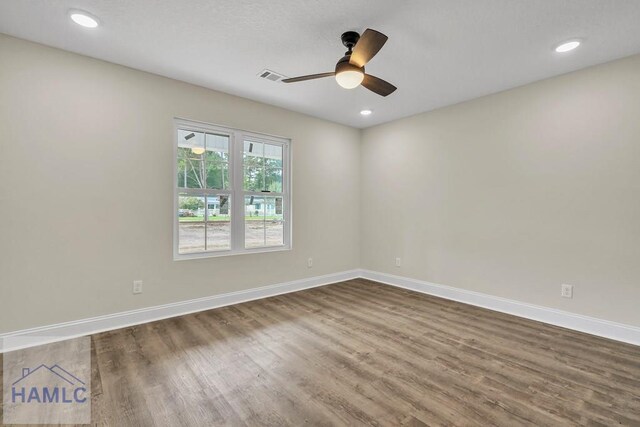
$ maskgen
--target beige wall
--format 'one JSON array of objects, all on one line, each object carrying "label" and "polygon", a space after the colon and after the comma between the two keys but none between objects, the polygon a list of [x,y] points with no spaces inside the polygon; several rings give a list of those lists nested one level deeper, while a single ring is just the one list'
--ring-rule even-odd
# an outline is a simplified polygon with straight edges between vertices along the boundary
[{"label": "beige wall", "polygon": [[[624,323],[640,326],[640,55],[365,130],[361,159],[362,189],[361,264],[363,268],[410,277]],[[560,298],[560,285],[566,283],[575,285],[573,300]],[[403,258],[400,269],[394,266],[396,256]]]},{"label": "beige wall", "polygon": [[[0,226],[0,333],[210,295],[358,268],[359,261],[359,131],[289,111],[85,57],[0,35]],[[173,120],[176,116],[292,138],[294,227],[292,251],[172,262]],[[133,279],[144,279],[144,294],[132,296],[131,287]],[[307,269],[306,258],[314,257],[313,269]]]}]

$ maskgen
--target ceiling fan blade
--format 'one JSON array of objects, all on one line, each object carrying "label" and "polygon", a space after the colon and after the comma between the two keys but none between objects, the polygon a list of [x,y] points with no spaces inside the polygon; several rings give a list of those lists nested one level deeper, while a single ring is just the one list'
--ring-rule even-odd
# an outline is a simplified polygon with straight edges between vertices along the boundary
[{"label": "ceiling fan blade", "polygon": [[336,72],[329,72],[325,73],[322,73],[318,74],[308,75],[290,78],[284,79],[283,78],[282,82],[287,83],[291,83],[309,80],[327,77],[334,76]]},{"label": "ceiling fan blade", "polygon": [[393,85],[377,77],[367,74],[366,73],[363,81],[361,85],[377,94],[385,97],[389,95],[394,92],[397,88]]},{"label": "ceiling fan blade", "polygon": [[362,67],[374,57],[387,41],[388,37],[385,35],[375,30],[367,29],[365,31],[359,39],[354,48],[350,58],[350,63],[358,67]]}]

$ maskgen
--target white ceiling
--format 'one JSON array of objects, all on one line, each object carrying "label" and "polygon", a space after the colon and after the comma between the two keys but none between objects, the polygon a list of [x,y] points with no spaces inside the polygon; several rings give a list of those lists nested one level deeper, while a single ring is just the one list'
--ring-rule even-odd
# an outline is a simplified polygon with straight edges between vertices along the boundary
[{"label": "white ceiling", "polygon": [[[0,5],[0,32],[78,53],[162,75],[361,128],[444,106],[640,52],[640,0],[304,0],[162,0],[1,0]],[[385,99],[361,87],[353,90],[341,89],[332,78],[293,84],[276,83],[256,77],[264,67],[289,76],[331,71],[345,50],[338,37],[346,30],[363,31],[368,26],[389,35],[389,42],[367,66],[367,72],[396,84],[399,90]],[[84,9],[98,17],[103,25],[92,31],[73,24],[67,16],[70,8]],[[552,51],[555,44],[574,37],[584,38],[583,47],[561,56]],[[375,112],[366,118],[359,115],[364,107]]]}]

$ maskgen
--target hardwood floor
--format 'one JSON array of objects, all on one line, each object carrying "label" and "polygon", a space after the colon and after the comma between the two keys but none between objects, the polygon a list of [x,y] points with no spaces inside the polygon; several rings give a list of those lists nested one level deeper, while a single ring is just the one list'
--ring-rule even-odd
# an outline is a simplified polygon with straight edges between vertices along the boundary
[{"label": "hardwood floor", "polygon": [[99,425],[120,426],[305,425],[431,425],[498,426],[629,425],[640,426],[640,348],[491,311],[358,279],[328,286],[94,335],[92,339],[93,355],[93,423]]}]

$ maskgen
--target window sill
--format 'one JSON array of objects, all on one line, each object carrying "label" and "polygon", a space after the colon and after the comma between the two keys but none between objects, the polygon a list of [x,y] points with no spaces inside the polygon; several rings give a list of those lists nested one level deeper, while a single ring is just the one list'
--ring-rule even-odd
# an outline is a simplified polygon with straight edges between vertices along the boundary
[{"label": "window sill", "polygon": [[241,255],[245,255],[274,252],[289,251],[293,248],[286,246],[276,246],[260,248],[239,250],[233,251],[229,250],[210,252],[205,252],[182,254],[174,253],[173,260],[176,261],[182,261],[198,259],[214,258]]}]

